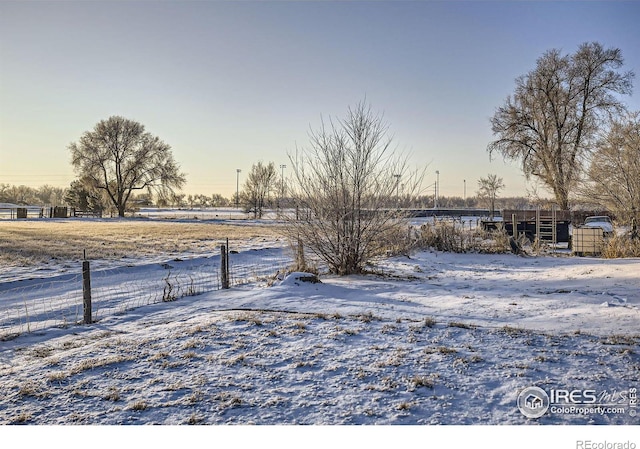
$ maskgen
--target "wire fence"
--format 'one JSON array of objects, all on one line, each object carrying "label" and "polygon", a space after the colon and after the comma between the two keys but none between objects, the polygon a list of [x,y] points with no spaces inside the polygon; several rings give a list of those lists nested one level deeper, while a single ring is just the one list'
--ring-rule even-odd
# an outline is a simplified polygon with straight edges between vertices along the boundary
[{"label": "wire fence", "polygon": [[[109,269],[95,270],[90,272],[91,294],[91,321],[95,322],[112,315],[123,314],[130,310],[152,304],[175,301],[186,296],[193,296],[222,289],[220,254],[188,260],[175,260],[167,263]],[[11,339],[26,332],[34,332],[54,327],[65,327],[82,323],[84,315],[83,275],[79,265],[78,274],[66,274],[48,278],[34,279],[17,282],[0,284],[0,341]],[[291,267],[293,260],[291,251],[286,248],[266,248],[253,250],[230,251],[228,261],[229,287],[255,282],[266,281],[274,278],[278,272],[284,273]]]}]

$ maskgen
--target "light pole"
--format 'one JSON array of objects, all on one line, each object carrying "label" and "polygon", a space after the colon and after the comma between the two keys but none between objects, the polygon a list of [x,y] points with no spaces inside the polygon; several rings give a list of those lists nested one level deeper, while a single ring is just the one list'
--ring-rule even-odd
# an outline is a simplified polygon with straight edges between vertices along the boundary
[{"label": "light pole", "polygon": [[435,170],[437,171],[435,172],[437,176],[435,188],[435,206],[437,209],[438,205],[439,187],[439,170]]},{"label": "light pole", "polygon": [[240,207],[239,206],[239,175],[241,171],[241,169],[236,169],[237,176],[236,185],[237,183],[236,190],[236,208]]},{"label": "light pole", "polygon": [[281,199],[285,198],[284,197],[284,170],[287,166],[285,164],[281,164],[280,166],[281,172]]},{"label": "light pole", "polygon": [[463,198],[465,206],[466,206],[466,179],[464,179],[463,182],[464,186],[463,191]]},{"label": "light pole", "polygon": [[394,174],[396,175],[392,175],[396,178],[396,198],[397,206],[399,203],[399,182],[401,175],[402,174]]}]

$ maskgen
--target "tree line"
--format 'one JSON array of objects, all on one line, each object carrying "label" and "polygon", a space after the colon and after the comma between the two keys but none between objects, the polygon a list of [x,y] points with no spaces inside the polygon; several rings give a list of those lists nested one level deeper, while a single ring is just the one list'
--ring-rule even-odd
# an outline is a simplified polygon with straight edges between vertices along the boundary
[{"label": "tree line", "polygon": [[[88,211],[101,211],[117,213],[117,209],[110,209],[107,199],[102,197],[99,191],[89,192],[84,184],[76,180],[67,188],[48,186],[32,187],[21,185],[0,184],[0,202],[18,205],[45,206],[66,205]],[[226,197],[220,194],[187,194],[175,192],[176,193],[160,200],[150,193],[133,194],[126,209],[131,212],[140,207],[210,208],[223,207],[236,207],[236,194]],[[283,189],[279,178],[268,183],[267,189],[261,190],[266,193],[261,201],[256,201],[258,190],[252,192],[254,180],[248,185],[244,185],[240,193],[238,206],[251,215],[257,212],[256,204],[262,204],[262,210],[294,207],[294,202],[287,189],[288,180],[285,180]],[[465,198],[459,196],[438,196],[438,206],[444,208],[491,208],[489,197],[479,190],[476,195]],[[495,208],[520,209],[534,208],[549,203],[548,199],[529,196],[513,197],[496,197]],[[417,196],[401,195],[399,199],[393,198],[385,203],[390,207],[413,208],[432,208],[434,204],[434,194]],[[491,196],[491,189],[486,193]]]},{"label": "tree line", "polygon": [[[496,111],[489,122],[495,139],[486,146],[490,159],[499,154],[506,160],[518,162],[524,175],[551,193],[559,209],[569,209],[579,203],[607,208],[623,219],[640,219],[640,111],[628,111],[621,98],[632,93],[634,72],[622,70],[623,60],[621,50],[592,42],[582,44],[574,54],[564,54],[555,48],[546,52],[536,61],[535,69],[515,79],[515,90]],[[431,202],[423,187],[425,168],[411,170],[406,156],[397,153],[393,146],[388,124],[363,101],[348,109],[344,118],[329,118],[310,131],[308,144],[289,156],[291,174],[288,180],[279,177],[274,163],[258,162],[251,167],[240,193],[225,204],[239,205],[259,219],[267,207],[290,207],[302,212],[288,222],[287,233],[292,240],[302,241],[326,262],[332,272],[346,274],[362,271],[373,256],[387,251],[402,239],[406,223],[398,209],[405,207],[423,207]],[[171,146],[146,131],[142,124],[116,115],[100,122],[69,146],[74,170],[78,176],[66,193],[65,200],[79,207],[111,207],[122,217],[132,203],[155,199],[156,205],[225,205],[222,197],[185,196],[179,193],[187,180],[173,157]],[[501,178],[490,174],[478,180],[477,201],[484,201],[493,213],[500,191],[506,188]],[[434,205],[443,206],[448,204],[436,194]],[[469,207],[473,198],[463,199]]]}]

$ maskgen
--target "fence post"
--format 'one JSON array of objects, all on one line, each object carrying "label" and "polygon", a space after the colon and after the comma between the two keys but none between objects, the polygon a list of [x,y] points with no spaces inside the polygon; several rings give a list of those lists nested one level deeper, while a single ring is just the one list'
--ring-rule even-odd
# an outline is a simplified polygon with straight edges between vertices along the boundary
[{"label": "fence post", "polygon": [[296,255],[296,270],[299,271],[306,271],[307,268],[304,253],[304,249],[302,241],[302,239],[298,236],[297,242]]},{"label": "fence post", "polygon": [[92,315],[91,292],[90,265],[90,262],[84,259],[83,264],[83,268],[82,272],[83,276],[83,300],[84,320],[84,324],[92,324]]},{"label": "fence post", "polygon": [[229,289],[229,282],[228,259],[228,250],[226,245],[221,245],[221,271],[222,289]]}]

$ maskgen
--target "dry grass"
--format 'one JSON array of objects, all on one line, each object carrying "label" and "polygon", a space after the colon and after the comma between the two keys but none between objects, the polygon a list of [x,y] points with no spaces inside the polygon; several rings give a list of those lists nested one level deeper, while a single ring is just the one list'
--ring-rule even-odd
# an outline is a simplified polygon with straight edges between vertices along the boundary
[{"label": "dry grass", "polygon": [[139,400],[129,405],[128,408],[135,411],[143,411],[147,409],[148,408],[148,404],[143,400]]},{"label": "dry grass", "polygon": [[417,240],[413,245],[418,248],[431,248],[439,251],[459,253],[475,252],[482,253],[507,253],[511,251],[510,238],[504,230],[488,232],[481,229],[470,230],[464,229],[457,223],[453,221],[443,220],[438,220],[434,223],[428,223],[421,226],[417,236]]},{"label": "dry grass", "polygon": [[640,239],[632,239],[627,235],[620,236],[616,234],[613,238],[606,239],[602,254],[602,258],[617,258],[640,257]]},{"label": "dry grass", "polygon": [[95,221],[78,219],[55,221],[5,221],[0,228],[0,264],[16,266],[29,266],[48,261],[53,258],[61,260],[80,260],[85,249],[89,258],[97,259],[120,259],[126,257],[148,256],[162,253],[177,254],[191,251],[204,252],[208,249],[213,252],[218,250],[220,242],[227,237],[231,240],[246,240],[254,238],[275,238],[280,234],[277,226],[255,226],[209,223],[210,222],[194,223],[163,221],[131,220]]},{"label": "dry grass", "polygon": [[130,355],[123,355],[119,354],[119,355],[97,357],[84,359],[72,366],[69,370],[69,375],[75,375],[84,372],[84,371],[96,369],[110,365],[121,363],[133,360],[135,358]]}]

